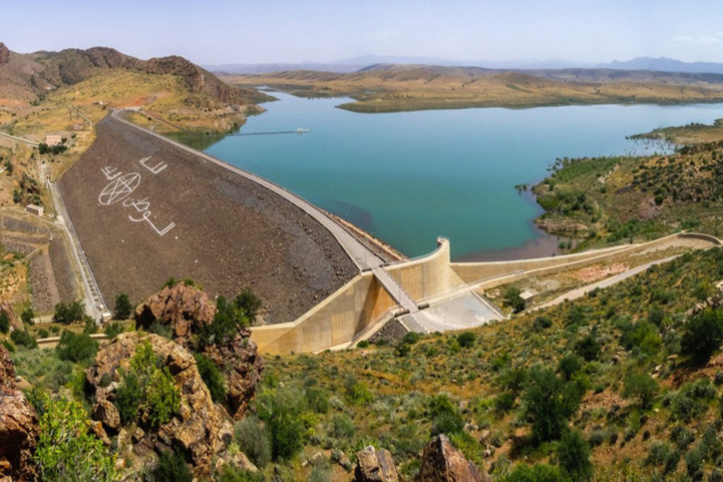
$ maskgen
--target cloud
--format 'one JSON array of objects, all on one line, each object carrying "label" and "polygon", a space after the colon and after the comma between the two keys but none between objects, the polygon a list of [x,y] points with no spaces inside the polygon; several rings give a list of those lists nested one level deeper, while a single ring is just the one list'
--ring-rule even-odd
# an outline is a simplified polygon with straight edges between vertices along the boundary
[{"label": "cloud", "polygon": [[678,44],[697,45],[712,45],[717,44],[723,42],[723,30],[714,34],[700,35],[695,36],[687,35],[682,36],[674,37],[673,41]]}]

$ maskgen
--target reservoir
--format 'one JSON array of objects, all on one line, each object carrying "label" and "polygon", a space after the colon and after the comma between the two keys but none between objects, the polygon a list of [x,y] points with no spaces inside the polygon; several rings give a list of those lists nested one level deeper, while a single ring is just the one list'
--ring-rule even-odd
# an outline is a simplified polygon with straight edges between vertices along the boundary
[{"label": "reservoir", "polygon": [[547,168],[559,157],[618,155],[643,151],[641,145],[625,138],[630,135],[649,131],[655,128],[699,122],[708,124],[723,116],[723,104],[703,104],[679,106],[632,105],[563,106],[526,109],[481,108],[457,110],[439,110],[381,114],[359,114],[335,108],[351,99],[305,99],[274,92],[279,101],[263,104],[268,112],[249,118],[239,133],[293,131],[300,127],[311,131],[303,134],[244,136],[228,136],[206,149],[207,153],[273,181],[369,232],[412,258],[434,250],[437,236],[450,238],[453,258],[471,259],[477,255],[520,247],[541,237],[531,221],[542,212],[529,196],[521,196],[514,187],[519,184],[536,183],[547,175]]}]

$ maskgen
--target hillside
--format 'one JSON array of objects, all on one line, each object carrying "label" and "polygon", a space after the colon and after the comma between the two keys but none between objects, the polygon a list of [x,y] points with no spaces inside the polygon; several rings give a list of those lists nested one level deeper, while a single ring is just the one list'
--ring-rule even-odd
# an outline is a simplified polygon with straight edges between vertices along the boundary
[{"label": "hillside", "polygon": [[715,74],[700,74],[592,69],[575,69],[512,71],[495,70],[472,67],[448,67],[409,65],[380,64],[367,67],[357,72],[344,74],[308,71],[295,71],[243,76],[222,76],[224,80],[234,85],[249,87],[267,85],[302,96],[351,96],[357,102],[344,104],[340,108],[361,112],[383,112],[430,109],[481,107],[528,107],[552,105],[619,103],[661,103],[712,102],[723,100],[723,76]]}]

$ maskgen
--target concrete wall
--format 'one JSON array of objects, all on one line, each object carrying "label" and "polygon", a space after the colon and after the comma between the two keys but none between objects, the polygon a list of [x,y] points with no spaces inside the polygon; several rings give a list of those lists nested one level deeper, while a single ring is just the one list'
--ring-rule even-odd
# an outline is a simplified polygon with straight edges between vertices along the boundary
[{"label": "concrete wall", "polygon": [[444,295],[454,290],[462,287],[466,283],[450,268],[450,241],[444,238],[438,238],[438,248],[431,254],[422,258],[393,265],[387,268],[388,273],[401,284],[405,291],[418,303],[426,300]]},{"label": "concrete wall", "polygon": [[294,352],[314,352],[348,343],[397,304],[394,301],[371,273],[364,273],[356,277],[297,320],[289,323],[252,328],[252,340],[256,342],[261,353],[278,354]]}]

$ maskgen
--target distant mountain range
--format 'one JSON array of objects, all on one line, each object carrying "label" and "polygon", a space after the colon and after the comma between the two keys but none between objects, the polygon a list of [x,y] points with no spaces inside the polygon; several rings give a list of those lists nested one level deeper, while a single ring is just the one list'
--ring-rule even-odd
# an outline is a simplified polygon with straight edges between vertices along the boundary
[{"label": "distant mountain range", "polygon": [[614,61],[606,63],[590,63],[571,61],[562,59],[558,60],[478,61],[463,61],[429,57],[365,55],[326,63],[312,62],[209,65],[204,67],[213,72],[233,74],[261,74],[280,71],[303,70],[343,73],[355,72],[372,65],[383,64],[410,64],[423,65],[479,67],[490,69],[511,70],[547,70],[576,68],[582,69],[645,70],[650,71],[691,73],[708,73],[723,74],[723,63],[703,62],[690,63],[664,57],[658,58],[640,57],[625,61]]}]

